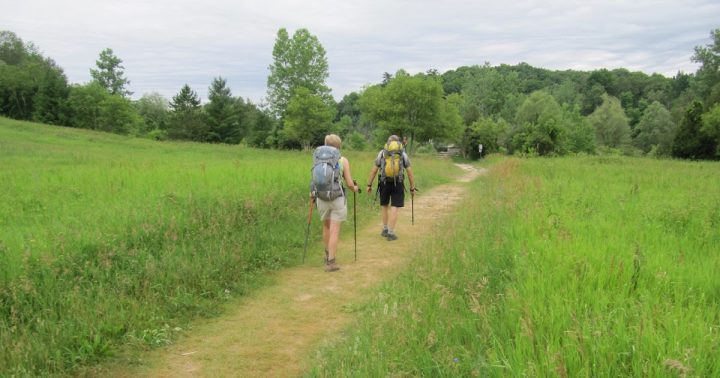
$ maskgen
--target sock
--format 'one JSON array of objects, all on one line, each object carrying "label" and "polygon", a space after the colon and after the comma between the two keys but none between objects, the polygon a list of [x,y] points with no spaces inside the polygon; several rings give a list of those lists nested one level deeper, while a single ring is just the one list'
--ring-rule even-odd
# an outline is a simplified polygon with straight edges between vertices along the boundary
[{"label": "sock", "polygon": [[388,228],[388,234],[394,234],[394,231],[393,230]]},{"label": "sock", "polygon": [[388,226],[387,225],[383,225],[383,229],[384,231],[388,231]]}]

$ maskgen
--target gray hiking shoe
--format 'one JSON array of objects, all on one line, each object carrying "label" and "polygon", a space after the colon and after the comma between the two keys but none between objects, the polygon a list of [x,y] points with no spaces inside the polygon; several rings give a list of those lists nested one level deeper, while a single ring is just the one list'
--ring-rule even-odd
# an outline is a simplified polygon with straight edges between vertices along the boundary
[{"label": "gray hiking shoe", "polygon": [[380,235],[382,236],[380,237],[387,237],[388,235],[389,234],[387,229],[383,229],[383,230]]},{"label": "gray hiking shoe", "polygon": [[397,240],[398,238],[396,234],[392,233],[393,234],[388,233],[386,237],[388,241],[390,241]]},{"label": "gray hiking shoe", "polygon": [[328,260],[325,267],[325,271],[328,272],[332,272],[337,271],[341,268],[335,263],[335,259],[331,259],[333,260]]}]

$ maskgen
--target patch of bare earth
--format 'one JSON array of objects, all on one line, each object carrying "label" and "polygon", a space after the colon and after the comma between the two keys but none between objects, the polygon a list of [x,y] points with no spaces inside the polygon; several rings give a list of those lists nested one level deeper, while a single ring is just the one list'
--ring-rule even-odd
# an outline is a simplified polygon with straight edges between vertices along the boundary
[{"label": "patch of bare earth", "polygon": [[[354,261],[354,253],[352,224],[348,223],[343,228],[337,260],[342,270],[330,274],[323,271],[323,251],[309,251],[305,265],[277,272],[277,281],[240,300],[239,304],[219,318],[199,322],[186,337],[168,348],[150,353],[143,358],[143,366],[108,372],[107,376],[188,377],[287,377],[300,375],[309,368],[313,351],[323,342],[338,336],[353,318],[352,307],[367,299],[373,288],[402,269],[418,247],[432,235],[432,227],[448,216],[467,190],[461,182],[469,182],[485,172],[468,165],[459,165],[465,173],[454,183],[443,185],[418,195],[414,201],[414,225],[411,225],[411,207],[407,206],[401,211],[397,228],[398,240],[390,242],[380,237],[381,221],[357,232],[357,261]],[[406,205],[411,205],[408,196]]]}]

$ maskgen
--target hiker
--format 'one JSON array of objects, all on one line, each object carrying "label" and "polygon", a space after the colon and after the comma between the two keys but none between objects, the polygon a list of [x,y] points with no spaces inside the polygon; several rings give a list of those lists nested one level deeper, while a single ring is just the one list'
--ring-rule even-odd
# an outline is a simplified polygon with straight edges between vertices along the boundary
[{"label": "hiker", "polygon": [[[323,238],[325,249],[325,270],[329,273],[340,269],[336,262],[336,256],[341,224],[347,217],[346,197],[340,180],[341,176],[350,190],[357,193],[360,189],[354,183],[351,174],[349,162],[347,158],[340,156],[341,138],[333,133],[325,136],[325,145],[315,149],[313,173],[315,178],[315,167],[324,162],[328,162],[334,167],[332,181],[332,190],[324,191],[315,184],[316,178],[312,180],[311,197],[315,198],[318,212],[323,223]],[[323,172],[325,163],[317,172]],[[323,160],[327,154],[331,154],[327,160]]]},{"label": "hiker", "polygon": [[391,135],[388,139],[384,147],[378,154],[368,179],[367,192],[371,194],[372,184],[377,173],[380,172],[378,180],[378,190],[380,198],[380,204],[382,208],[382,217],[383,227],[381,236],[386,238],[389,242],[398,238],[395,232],[399,208],[404,207],[404,171],[407,171],[409,182],[409,189],[412,196],[416,190],[414,177],[409,158],[400,142],[400,138],[395,135]]}]

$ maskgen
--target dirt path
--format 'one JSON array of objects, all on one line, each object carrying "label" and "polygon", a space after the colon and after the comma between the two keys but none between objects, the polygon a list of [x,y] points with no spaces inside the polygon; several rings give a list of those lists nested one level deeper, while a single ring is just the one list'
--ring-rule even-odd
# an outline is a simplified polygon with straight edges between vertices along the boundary
[{"label": "dirt path", "polygon": [[322,252],[311,254],[305,265],[285,270],[278,274],[276,283],[258,290],[242,300],[237,308],[216,319],[212,319],[196,326],[189,335],[167,349],[151,353],[145,361],[149,367],[141,371],[133,370],[110,375],[123,376],[176,377],[278,377],[297,376],[308,369],[307,365],[313,351],[323,342],[338,336],[346,325],[353,319],[352,306],[363,302],[378,284],[404,267],[404,263],[431,232],[434,225],[449,213],[466,191],[462,182],[469,182],[486,171],[476,169],[469,165],[458,165],[466,172],[455,183],[439,186],[415,198],[415,225],[411,226],[411,215],[409,205],[400,214],[397,227],[399,239],[390,243],[378,235],[381,229],[380,222],[357,232],[358,260],[353,262],[352,228],[345,225],[337,259],[342,270],[334,273],[325,273],[322,269]]}]

